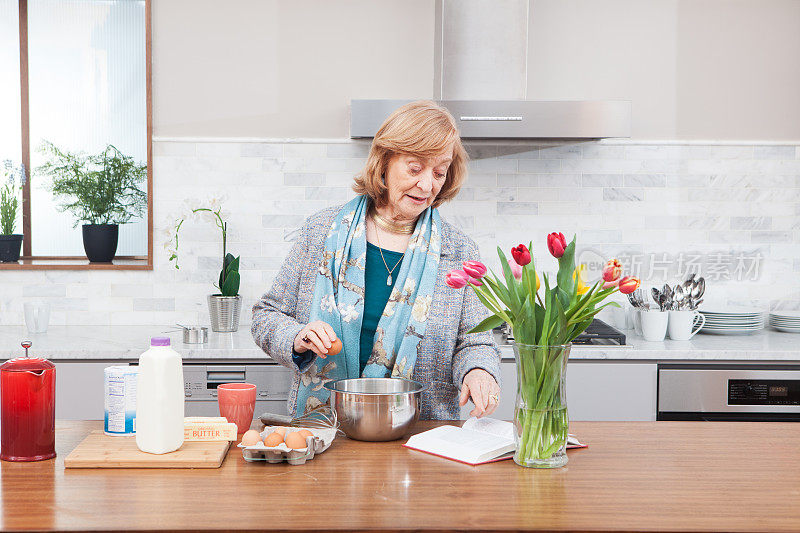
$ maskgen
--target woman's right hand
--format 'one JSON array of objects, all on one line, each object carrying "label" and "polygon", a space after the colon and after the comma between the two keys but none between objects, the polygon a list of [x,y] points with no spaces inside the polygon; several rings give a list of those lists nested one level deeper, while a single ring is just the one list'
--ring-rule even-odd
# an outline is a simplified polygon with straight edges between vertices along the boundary
[{"label": "woman's right hand", "polygon": [[325,358],[334,340],[336,340],[336,335],[332,327],[324,321],[314,321],[304,326],[297,335],[294,340],[294,351],[298,353],[304,352],[310,350],[314,352],[320,357]]}]

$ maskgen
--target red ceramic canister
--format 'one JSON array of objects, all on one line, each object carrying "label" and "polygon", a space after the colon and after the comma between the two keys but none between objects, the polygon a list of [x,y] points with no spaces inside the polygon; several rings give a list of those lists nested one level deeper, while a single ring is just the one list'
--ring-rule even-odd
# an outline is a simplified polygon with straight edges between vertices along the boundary
[{"label": "red ceramic canister", "polygon": [[[55,364],[43,358],[30,358],[26,356],[8,360],[0,366],[0,459],[8,461],[34,461],[50,459],[56,456],[55,449]],[[27,353],[28,343],[23,343]]]}]

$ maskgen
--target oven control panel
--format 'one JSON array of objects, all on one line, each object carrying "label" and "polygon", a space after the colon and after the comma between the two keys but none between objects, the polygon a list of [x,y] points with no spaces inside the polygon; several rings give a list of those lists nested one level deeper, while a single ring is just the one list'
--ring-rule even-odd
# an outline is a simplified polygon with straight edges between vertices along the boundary
[{"label": "oven control panel", "polygon": [[800,380],[740,379],[728,379],[728,405],[800,405]]}]

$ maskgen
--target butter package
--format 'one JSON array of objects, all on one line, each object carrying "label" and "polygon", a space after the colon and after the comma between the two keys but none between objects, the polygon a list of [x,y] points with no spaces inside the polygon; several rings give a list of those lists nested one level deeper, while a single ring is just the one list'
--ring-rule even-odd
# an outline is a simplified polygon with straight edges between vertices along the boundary
[{"label": "butter package", "polygon": [[184,420],[184,441],[237,441],[237,429],[236,424],[227,422],[224,417],[186,417]]}]

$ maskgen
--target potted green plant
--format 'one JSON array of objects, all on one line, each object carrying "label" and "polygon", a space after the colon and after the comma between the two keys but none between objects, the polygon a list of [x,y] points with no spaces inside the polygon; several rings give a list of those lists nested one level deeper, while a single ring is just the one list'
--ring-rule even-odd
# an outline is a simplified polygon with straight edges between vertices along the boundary
[{"label": "potted green plant", "polygon": [[[242,304],[242,298],[239,294],[240,278],[239,269],[240,257],[227,252],[227,222],[223,219],[222,210],[217,201],[211,201],[211,207],[195,208],[191,209],[191,216],[204,215],[211,218],[222,233],[222,265],[218,279],[218,283],[213,284],[220,292],[208,296],[208,302],[212,331],[217,332],[233,332],[238,331]],[[180,268],[178,262],[178,254],[179,232],[183,224],[189,216],[176,219],[173,238],[164,244],[170,254],[169,261],[174,261],[176,269]]]},{"label": "potted green plant", "polygon": [[110,262],[115,257],[118,240],[119,224],[128,223],[134,216],[140,217],[145,213],[148,195],[137,186],[147,179],[147,166],[139,164],[131,157],[124,154],[110,143],[100,154],[89,155],[62,150],[46,140],[40,150],[48,159],[36,171],[52,179],[48,190],[61,201],[60,210],[70,212],[76,219],[75,226],[81,221],[84,249],[90,262]]},{"label": "potted green plant", "polygon": [[[0,262],[17,262],[19,258],[23,235],[14,233],[20,203],[19,196],[25,178],[24,166],[15,167],[11,160],[4,160],[4,171],[5,183],[0,190]],[[20,185],[16,183],[16,177],[20,177]]]}]

